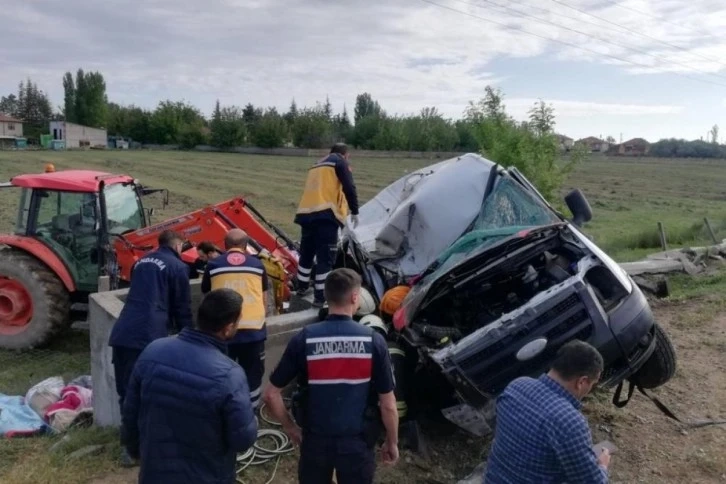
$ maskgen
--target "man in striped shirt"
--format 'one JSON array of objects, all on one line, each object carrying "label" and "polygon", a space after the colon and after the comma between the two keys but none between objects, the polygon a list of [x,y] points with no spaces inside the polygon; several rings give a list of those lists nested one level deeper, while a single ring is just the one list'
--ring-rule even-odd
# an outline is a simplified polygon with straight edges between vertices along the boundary
[{"label": "man in striped shirt", "polygon": [[[375,432],[372,438],[366,438],[370,424],[366,419],[366,412],[379,411],[386,435],[382,450],[383,462],[391,465],[398,460],[398,416],[394,391],[394,378],[387,346],[383,337],[369,328],[354,321],[352,317],[358,308],[361,277],[351,269],[336,269],[327,276],[324,289],[329,308],[329,315],[325,321],[309,325],[291,339],[277,367],[272,374],[263,399],[293,441],[301,446],[298,474],[300,484],[330,484],[334,469],[338,484],[371,483],[375,472]],[[301,411],[296,415],[297,423],[292,421],[284,405],[281,391],[296,378],[306,393]]]}]

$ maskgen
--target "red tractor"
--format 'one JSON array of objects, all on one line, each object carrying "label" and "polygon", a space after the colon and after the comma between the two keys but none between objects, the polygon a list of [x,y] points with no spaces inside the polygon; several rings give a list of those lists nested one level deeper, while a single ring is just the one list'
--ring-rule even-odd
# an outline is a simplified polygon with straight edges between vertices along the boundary
[{"label": "red tractor", "polygon": [[251,237],[250,251],[260,256],[270,276],[278,310],[289,297],[298,262],[297,245],[259,213],[244,198],[236,198],[153,225],[149,222],[154,209],[145,210],[141,198],[152,193],[164,192],[164,205],[168,200],[168,191],[144,187],[130,176],[83,170],[55,171],[52,165],[47,165],[45,173],[19,175],[0,187],[21,189],[20,203],[14,235],[0,235],[0,349],[27,349],[43,345],[54,335],[70,325],[72,308],[86,309],[89,294],[97,292],[99,276],[109,276],[112,288],[125,287],[130,281],[133,264],[143,255],[156,247],[156,239],[161,231],[171,229],[180,233],[188,240],[182,258],[190,264],[197,258],[195,244],[207,239],[222,246],[224,237],[230,228],[243,228]]}]

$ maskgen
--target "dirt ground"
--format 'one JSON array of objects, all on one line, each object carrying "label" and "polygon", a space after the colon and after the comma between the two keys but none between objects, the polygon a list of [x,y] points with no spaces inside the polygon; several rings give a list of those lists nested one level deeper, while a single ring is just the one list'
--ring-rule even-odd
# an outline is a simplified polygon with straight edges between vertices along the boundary
[{"label": "dirt ground", "polygon": [[[636,393],[630,403],[623,409],[616,408],[610,403],[612,392],[595,394],[585,402],[585,410],[590,422],[595,443],[606,438],[619,447],[611,463],[611,483],[726,483],[726,425],[691,428],[667,418],[648,399]],[[672,338],[678,355],[677,375],[666,386],[653,392],[680,418],[686,422],[726,418],[726,310],[723,297],[709,296],[682,301],[653,301],[652,306],[657,318]],[[486,454],[489,442],[457,432],[450,435],[441,435],[431,442],[432,458],[428,461],[408,452],[403,453],[400,463],[392,468],[379,467],[376,481],[382,483],[453,483],[466,475]],[[294,455],[282,459],[272,483],[296,483]],[[122,470],[94,481],[93,484],[130,484],[136,482],[136,470]],[[267,483],[275,466],[269,464],[242,477],[249,483]]]},{"label": "dirt ground", "polygon": [[[608,438],[619,447],[619,452],[612,457],[612,482],[637,483],[709,483],[726,482],[726,425],[697,428],[689,428],[664,416],[647,398],[636,394],[624,409],[618,409],[606,402],[586,406],[595,441]],[[654,392],[681,420],[689,422],[707,419],[726,419],[726,317],[720,296],[681,302],[656,302],[652,304],[657,318],[672,338],[678,357],[678,367],[676,375],[668,384]],[[714,313],[715,307],[721,310]]]}]

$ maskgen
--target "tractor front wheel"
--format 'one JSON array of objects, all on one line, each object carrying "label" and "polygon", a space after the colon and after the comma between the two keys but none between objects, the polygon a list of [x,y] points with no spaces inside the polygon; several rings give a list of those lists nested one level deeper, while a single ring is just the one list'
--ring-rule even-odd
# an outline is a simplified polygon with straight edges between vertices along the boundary
[{"label": "tractor front wheel", "polygon": [[67,328],[70,321],[70,298],[68,292],[58,277],[44,264],[28,253],[14,248],[2,248],[0,252],[0,349],[28,349],[38,347],[48,342],[51,337],[62,330]]}]

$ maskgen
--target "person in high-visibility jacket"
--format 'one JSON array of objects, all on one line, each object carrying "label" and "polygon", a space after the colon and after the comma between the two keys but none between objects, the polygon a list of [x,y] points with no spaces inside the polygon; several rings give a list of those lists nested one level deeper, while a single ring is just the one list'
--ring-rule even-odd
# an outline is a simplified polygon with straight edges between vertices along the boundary
[{"label": "person in high-visibility jacket", "polygon": [[349,162],[349,154],[347,146],[341,142],[332,147],[329,155],[316,163],[309,169],[303,193],[293,222],[301,226],[300,256],[297,275],[298,292],[302,297],[308,290],[310,285],[314,259],[316,259],[314,285],[314,306],[321,307],[325,304],[324,291],[324,282],[333,265],[337,248],[338,230],[345,225],[349,213],[354,228],[358,223],[358,203],[357,192]]},{"label": "person in high-visibility jacket", "polygon": [[251,400],[254,408],[258,408],[260,397],[260,390],[265,368],[265,343],[267,335],[266,323],[267,293],[270,284],[263,264],[257,256],[246,253],[249,237],[242,229],[231,229],[225,237],[225,253],[208,261],[201,283],[201,291],[205,294],[215,289],[224,288],[232,289],[242,296],[242,313],[237,325],[238,329],[236,336],[227,344],[229,357],[238,363],[244,370],[249,383]]}]

